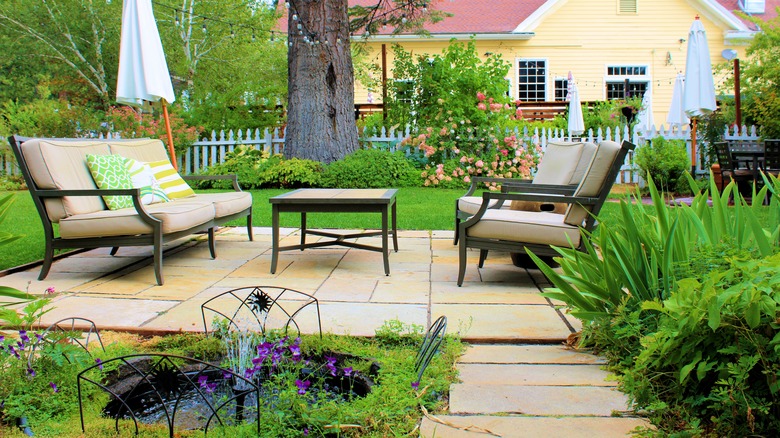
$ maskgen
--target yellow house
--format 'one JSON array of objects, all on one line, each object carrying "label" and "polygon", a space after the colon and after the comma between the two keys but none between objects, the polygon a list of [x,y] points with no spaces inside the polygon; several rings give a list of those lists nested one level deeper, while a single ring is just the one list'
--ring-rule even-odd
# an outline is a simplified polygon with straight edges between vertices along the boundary
[{"label": "yellow house", "polygon": [[[427,37],[410,34],[393,35],[380,33],[369,38],[370,60],[381,70],[383,66],[392,81],[393,44],[399,44],[416,55],[439,53],[454,39],[464,41],[474,37],[479,53],[500,55],[513,64],[507,75],[510,96],[525,101],[560,101],[565,100],[568,74],[572,73],[578,86],[581,100],[588,101],[623,98],[626,84],[634,97],[652,88],[652,107],[656,125],[664,124],[671,103],[674,78],[680,73],[684,73],[689,30],[695,18],[699,17],[706,30],[712,64],[728,63],[721,53],[732,48],[744,59],[746,46],[758,30],[753,24],[737,15],[738,11],[766,19],[776,17],[780,0],[438,0],[428,6],[453,14],[441,22],[426,26],[431,35]],[[382,90],[368,90],[357,83],[355,103],[381,103]],[[727,77],[715,77],[716,89]]]}]

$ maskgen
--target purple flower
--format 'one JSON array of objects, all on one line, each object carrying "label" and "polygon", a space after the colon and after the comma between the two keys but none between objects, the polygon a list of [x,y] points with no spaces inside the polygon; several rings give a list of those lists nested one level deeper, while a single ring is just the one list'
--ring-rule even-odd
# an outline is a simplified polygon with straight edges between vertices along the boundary
[{"label": "purple flower", "polygon": [[57,386],[54,382],[50,382],[49,384],[52,389],[54,393],[58,393],[59,391],[58,387]]},{"label": "purple flower", "polygon": [[27,368],[27,372],[30,376],[31,377],[35,377],[36,373],[34,369],[30,368]]},{"label": "purple flower", "polygon": [[223,379],[228,380],[232,378],[233,374],[231,372],[227,371],[223,371]]},{"label": "purple flower", "polygon": [[351,367],[344,367],[343,370],[344,376],[351,376],[353,372],[353,368]]},{"label": "purple flower", "polygon": [[19,333],[20,338],[23,343],[27,343],[31,340],[30,339],[27,334],[27,331],[25,330],[20,330]]},{"label": "purple flower", "polygon": [[95,361],[95,362],[100,370],[103,370],[103,366],[102,361],[100,358],[96,358]]},{"label": "purple flower", "polygon": [[55,294],[56,292],[56,290],[54,286],[51,286],[45,289],[45,294],[48,295]]},{"label": "purple flower", "polygon": [[217,386],[216,382],[209,383],[208,381],[208,377],[204,375],[198,377],[198,383],[201,388],[205,389],[206,393],[213,393]]},{"label": "purple flower", "polygon": [[3,342],[5,339],[6,338],[2,335],[0,335],[0,342]]},{"label": "purple flower", "polygon": [[417,382],[412,382],[411,385],[412,389],[417,390],[419,387],[419,381],[415,381]]},{"label": "purple flower", "polygon": [[19,354],[14,348],[12,345],[9,345],[8,347],[10,352],[18,359],[22,359],[21,358]]},{"label": "purple flower", "polygon": [[306,390],[310,387],[311,383],[311,382],[307,380],[305,381],[301,381],[300,379],[296,379],[295,383],[298,388],[298,394],[302,395],[306,393]]},{"label": "purple flower", "polygon": [[40,333],[35,333],[35,335],[36,337],[39,342],[43,340],[43,335],[39,334]]},{"label": "purple flower", "polygon": [[292,356],[292,360],[295,362],[299,362],[302,358],[302,356],[299,345],[294,344],[289,347],[289,351],[291,352]]},{"label": "purple flower", "polygon": [[251,380],[255,372],[255,370],[250,368],[251,369],[246,369],[244,373],[244,377],[249,380]]},{"label": "purple flower", "polygon": [[198,384],[201,388],[205,388],[208,380],[208,377],[204,375],[202,375],[198,377]]},{"label": "purple flower", "polygon": [[308,436],[309,434],[309,430],[308,428],[304,428],[303,431],[304,436]]},{"label": "purple flower", "polygon": [[337,369],[335,365],[337,358],[332,356],[325,356],[326,364],[325,364],[328,369],[329,369],[332,376],[336,376]]}]

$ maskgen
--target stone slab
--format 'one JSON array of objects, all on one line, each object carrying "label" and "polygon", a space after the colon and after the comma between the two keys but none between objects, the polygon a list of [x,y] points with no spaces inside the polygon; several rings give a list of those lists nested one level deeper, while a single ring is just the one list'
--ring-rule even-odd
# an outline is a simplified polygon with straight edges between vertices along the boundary
[{"label": "stone slab", "polygon": [[67,296],[52,304],[52,310],[44,315],[42,319],[42,325],[48,325],[63,318],[80,317],[92,320],[101,331],[107,328],[121,328],[132,329],[141,327],[144,323],[163,314],[180,303],[176,301],[164,300],[153,300]]},{"label": "stone slab", "polygon": [[470,384],[491,385],[519,385],[536,386],[540,385],[553,386],[616,386],[617,382],[611,378],[610,373],[601,369],[600,365],[576,365],[522,364],[458,364],[459,377],[462,381]]},{"label": "stone slab", "polygon": [[484,385],[463,383],[452,385],[450,389],[450,414],[491,414],[502,413],[547,416],[594,416],[611,417],[614,411],[622,412],[628,410],[628,401],[625,395],[613,388],[583,386],[577,387],[555,386]]},{"label": "stone slab", "polygon": [[497,345],[484,344],[470,346],[464,354],[457,360],[461,363],[469,363],[540,364],[606,364],[606,359],[584,352],[579,352],[560,345]]},{"label": "stone slab", "polygon": [[550,305],[493,305],[475,304],[471,305],[459,304],[433,304],[430,309],[433,318],[443,315],[448,316],[448,326],[451,332],[457,330],[465,340],[475,341],[510,340],[522,341],[561,342],[572,333]]},{"label": "stone slab", "polygon": [[438,421],[430,418],[424,418],[420,428],[420,438],[473,438],[490,437],[489,433],[504,437],[587,438],[615,438],[632,436],[631,431],[638,427],[649,427],[648,423],[640,418],[568,417],[556,417],[482,416],[464,416],[441,415],[433,417]]},{"label": "stone slab", "polygon": [[454,282],[431,282],[432,303],[443,304],[447,303],[472,304],[535,304],[544,305],[548,304],[545,298],[541,296],[539,289],[534,286],[529,286],[513,284],[483,284],[479,287],[458,287]]}]

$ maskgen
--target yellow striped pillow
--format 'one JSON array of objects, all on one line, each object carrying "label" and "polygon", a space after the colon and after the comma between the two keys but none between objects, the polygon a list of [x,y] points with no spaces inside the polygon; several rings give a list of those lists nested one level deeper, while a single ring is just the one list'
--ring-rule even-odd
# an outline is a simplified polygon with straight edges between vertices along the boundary
[{"label": "yellow striped pillow", "polygon": [[163,190],[170,199],[182,198],[196,195],[190,187],[181,177],[167,160],[161,160],[147,163],[150,167],[155,178]]}]

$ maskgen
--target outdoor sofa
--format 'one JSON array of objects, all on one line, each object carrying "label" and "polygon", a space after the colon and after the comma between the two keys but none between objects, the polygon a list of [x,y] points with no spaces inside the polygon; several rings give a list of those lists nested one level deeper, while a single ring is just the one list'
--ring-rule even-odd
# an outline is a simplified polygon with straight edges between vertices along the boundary
[{"label": "outdoor sofa", "polygon": [[[235,175],[213,176],[180,176],[171,165],[163,142],[155,139],[58,139],[11,136],[9,141],[40,217],[45,232],[45,254],[39,280],[43,280],[48,275],[56,249],[68,249],[110,247],[112,256],[123,246],[153,246],[154,269],[158,286],[163,284],[162,265],[163,244],[199,232],[207,232],[211,257],[216,258],[214,238],[215,227],[235,219],[246,217],[249,240],[253,240],[252,227],[252,197],[250,193],[241,191]],[[149,186],[129,188],[99,188],[94,175],[98,166],[94,163],[119,162],[123,159],[139,167],[138,173],[151,181]],[[232,179],[234,192],[195,194],[183,179]],[[111,185],[112,178],[125,181],[111,174],[100,181],[101,186]],[[123,175],[117,167],[115,175]],[[151,170],[154,178],[148,176]]]}]

